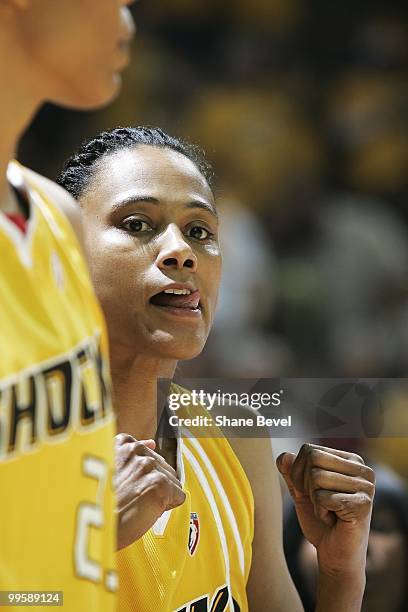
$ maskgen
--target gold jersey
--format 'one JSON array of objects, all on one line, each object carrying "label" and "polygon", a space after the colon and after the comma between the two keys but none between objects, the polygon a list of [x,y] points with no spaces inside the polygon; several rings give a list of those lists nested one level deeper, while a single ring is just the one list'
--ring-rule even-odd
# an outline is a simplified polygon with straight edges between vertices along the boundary
[{"label": "gold jersey", "polygon": [[[180,507],[164,513],[155,524],[142,538],[118,552],[119,588],[119,612],[199,612],[248,611],[246,588],[251,563],[253,531],[254,503],[250,484],[238,459],[227,440],[218,429],[214,434],[219,437],[195,438],[178,438],[177,471],[186,495],[186,500]],[[197,414],[197,407],[179,409],[177,416],[193,416]]]},{"label": "gold jersey", "polygon": [[4,214],[0,211],[0,478],[1,494],[0,517],[0,591],[63,591],[64,609],[70,612],[112,612],[116,607],[117,577],[114,548],[116,531],[112,485],[114,418],[110,395],[106,330],[75,235],[68,222],[20,165],[13,161],[8,168],[11,184],[24,184],[29,197],[30,211],[25,234]]}]

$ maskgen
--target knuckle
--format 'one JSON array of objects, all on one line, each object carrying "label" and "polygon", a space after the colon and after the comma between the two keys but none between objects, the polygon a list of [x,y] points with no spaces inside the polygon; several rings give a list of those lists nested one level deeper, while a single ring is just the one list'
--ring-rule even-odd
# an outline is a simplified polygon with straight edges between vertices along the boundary
[{"label": "knuckle", "polygon": [[368,493],[363,491],[360,491],[352,496],[348,502],[347,502],[350,509],[356,513],[366,512],[371,508],[372,504],[372,499]]},{"label": "knuckle", "polygon": [[304,455],[308,455],[313,449],[313,448],[312,444],[308,443],[303,443],[300,449],[300,450],[299,454]]},{"label": "knuckle", "polygon": [[365,476],[374,486],[376,481],[376,476],[375,472],[371,467],[367,466],[365,466]]},{"label": "knuckle", "polygon": [[320,468],[314,467],[310,469],[310,475],[311,481],[314,486],[319,485],[322,479],[322,471]]},{"label": "knuckle", "polygon": [[350,460],[351,460],[359,464],[364,466],[365,464],[365,463],[362,457],[359,455],[355,453],[351,453],[350,456]]},{"label": "knuckle", "polygon": [[131,452],[135,455],[146,456],[148,451],[148,450],[145,445],[141,442],[137,440],[134,440],[132,446]]},{"label": "knuckle", "polygon": [[164,511],[167,505],[167,495],[165,491],[160,487],[153,487],[150,491],[150,496],[151,502],[159,508],[160,514]]},{"label": "knuckle", "polygon": [[167,489],[168,485],[168,480],[166,476],[161,472],[160,473],[159,471],[154,474],[153,481],[154,484],[156,489],[161,490]]},{"label": "knuckle", "polygon": [[315,462],[317,462],[320,457],[321,457],[321,453],[319,449],[315,448],[311,448],[311,449],[309,452],[309,458],[312,463]]},{"label": "knuckle", "polygon": [[152,471],[155,467],[156,465],[156,461],[153,457],[147,456],[139,456],[138,458],[138,462],[141,469],[143,473],[147,473]]},{"label": "knuckle", "polygon": [[134,442],[135,439],[129,434],[124,433],[120,433],[115,436],[116,444],[118,445],[122,445],[130,442]]},{"label": "knuckle", "polygon": [[370,495],[371,499],[374,495],[375,491],[375,486],[372,482],[368,481],[366,481],[366,488],[365,486],[367,493]]}]

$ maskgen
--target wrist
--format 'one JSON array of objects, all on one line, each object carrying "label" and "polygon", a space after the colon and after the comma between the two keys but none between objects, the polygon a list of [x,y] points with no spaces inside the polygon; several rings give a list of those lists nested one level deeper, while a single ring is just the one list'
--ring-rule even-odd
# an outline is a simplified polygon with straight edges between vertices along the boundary
[{"label": "wrist", "polygon": [[367,554],[367,548],[358,550],[355,554],[349,554],[346,556],[322,555],[318,549],[317,551],[318,571],[321,578],[334,579],[337,581],[352,582],[361,580],[365,581],[365,574]]},{"label": "wrist", "polygon": [[316,612],[360,612],[366,582],[365,569],[357,571],[337,572],[325,573],[320,571],[318,577],[317,600]]},{"label": "wrist", "polygon": [[349,571],[332,571],[334,572],[319,571],[318,576],[318,582],[342,586],[343,585],[349,586],[351,587],[355,586],[356,588],[365,587],[366,578],[365,567],[362,567],[357,570]]}]

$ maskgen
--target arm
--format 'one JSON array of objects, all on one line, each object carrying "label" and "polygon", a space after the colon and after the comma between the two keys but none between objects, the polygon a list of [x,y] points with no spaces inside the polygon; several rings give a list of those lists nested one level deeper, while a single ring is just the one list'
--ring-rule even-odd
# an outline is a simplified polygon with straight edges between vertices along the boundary
[{"label": "arm", "polygon": [[[358,455],[307,444],[302,447],[297,457],[290,453],[285,453],[278,458],[277,464],[294,500],[299,520],[304,535],[317,549],[319,571],[316,612],[359,612],[365,587],[365,564],[374,488],[374,474]],[[256,611],[283,612],[287,610],[300,612],[303,608],[289,574],[283,552],[281,499],[277,471],[273,461],[269,439],[236,439],[230,441],[251,483],[255,504],[255,530],[253,548],[253,559],[247,590],[250,610]]]},{"label": "arm", "polygon": [[297,515],[305,538],[315,546],[317,553],[319,573],[316,611],[321,612],[360,612],[365,585],[365,567],[372,506],[375,488],[375,477],[373,472],[358,455],[351,453],[310,444],[304,444],[297,456],[290,453],[283,453],[277,460],[278,468],[284,478],[295,504]]},{"label": "arm", "polygon": [[257,439],[242,438],[229,440],[242,465],[251,484],[255,503],[255,523],[252,564],[247,589],[249,608],[252,612],[303,612],[303,607],[289,573],[283,551],[282,530],[282,502],[278,474],[272,454],[270,440],[266,438]]}]

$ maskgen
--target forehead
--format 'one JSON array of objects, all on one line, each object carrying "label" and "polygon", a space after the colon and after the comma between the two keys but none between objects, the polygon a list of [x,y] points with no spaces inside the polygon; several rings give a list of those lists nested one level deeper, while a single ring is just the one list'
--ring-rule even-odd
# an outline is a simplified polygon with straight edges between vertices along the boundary
[{"label": "forehead", "polygon": [[206,180],[193,162],[182,154],[167,148],[161,148],[144,145],[136,145],[135,147],[123,149],[106,155],[96,164],[96,170],[90,184],[90,192],[103,194],[105,199],[116,200],[120,194],[130,191],[159,198],[191,199],[195,196],[203,197],[213,202],[212,192]]}]

